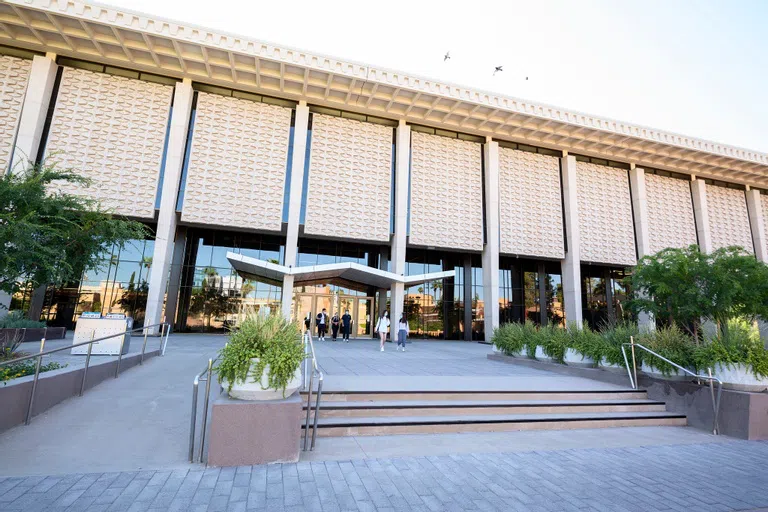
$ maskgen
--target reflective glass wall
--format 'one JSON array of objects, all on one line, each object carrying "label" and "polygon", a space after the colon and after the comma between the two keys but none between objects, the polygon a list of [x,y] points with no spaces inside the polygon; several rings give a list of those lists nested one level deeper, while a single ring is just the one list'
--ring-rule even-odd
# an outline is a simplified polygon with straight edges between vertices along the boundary
[{"label": "reflective glass wall", "polygon": [[604,324],[619,321],[631,320],[632,316],[625,304],[629,294],[629,289],[626,283],[626,278],[629,274],[625,269],[595,265],[582,265],[581,269],[582,279],[582,298],[583,318],[585,323],[594,329],[599,328]]},{"label": "reflective glass wall", "polygon": [[564,303],[560,263],[551,261],[538,261],[515,258],[501,257],[499,265],[499,295],[500,323],[519,322],[528,321],[538,325],[551,324],[565,326]]}]

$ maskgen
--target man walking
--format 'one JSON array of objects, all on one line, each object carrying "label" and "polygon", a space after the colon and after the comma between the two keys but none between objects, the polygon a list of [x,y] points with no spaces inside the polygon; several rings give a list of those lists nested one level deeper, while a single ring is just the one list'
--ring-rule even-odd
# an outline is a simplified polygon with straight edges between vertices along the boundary
[{"label": "man walking", "polygon": [[349,337],[351,329],[352,319],[348,309],[346,309],[344,314],[341,319],[342,333],[343,339],[349,344]]},{"label": "man walking", "polygon": [[328,320],[327,309],[323,308],[321,313],[318,313],[316,320],[318,331],[318,337],[320,341],[325,341],[325,335],[327,330]]}]

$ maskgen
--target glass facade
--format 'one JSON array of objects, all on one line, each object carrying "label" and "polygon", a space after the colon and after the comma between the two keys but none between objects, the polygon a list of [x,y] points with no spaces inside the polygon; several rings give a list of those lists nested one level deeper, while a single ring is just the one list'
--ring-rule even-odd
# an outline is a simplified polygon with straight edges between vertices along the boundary
[{"label": "glass facade", "polygon": [[624,307],[629,295],[629,290],[626,279],[629,274],[626,270],[619,268],[591,265],[582,265],[581,271],[582,277],[582,298],[583,318],[585,323],[594,329],[600,328],[603,324],[631,319],[631,313]]},{"label": "glass facade", "polygon": [[265,310],[271,312],[279,311],[282,297],[281,286],[244,279],[237,274],[226,259],[226,252],[232,252],[281,264],[284,257],[284,242],[283,237],[202,229],[190,229],[187,234],[186,246],[181,271],[181,279],[175,325],[178,332],[210,332],[223,331],[236,324],[247,313]]},{"label": "glass facade", "polygon": [[499,293],[500,323],[519,322],[527,321],[540,325],[546,324],[565,325],[564,303],[560,263],[548,261],[544,262],[522,259],[500,257],[499,284],[500,288]]}]

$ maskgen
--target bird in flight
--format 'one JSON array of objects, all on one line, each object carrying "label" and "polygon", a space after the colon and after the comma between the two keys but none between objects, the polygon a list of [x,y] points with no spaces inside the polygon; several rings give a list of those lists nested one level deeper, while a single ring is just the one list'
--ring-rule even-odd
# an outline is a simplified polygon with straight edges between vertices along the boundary
[{"label": "bird in flight", "polygon": [[448,50],[444,56],[444,62],[450,59],[451,57],[450,58],[450,53]]},{"label": "bird in flight", "polygon": [[503,70],[503,66],[496,66],[494,70],[493,76],[494,74],[494,77],[497,72],[502,72]]}]

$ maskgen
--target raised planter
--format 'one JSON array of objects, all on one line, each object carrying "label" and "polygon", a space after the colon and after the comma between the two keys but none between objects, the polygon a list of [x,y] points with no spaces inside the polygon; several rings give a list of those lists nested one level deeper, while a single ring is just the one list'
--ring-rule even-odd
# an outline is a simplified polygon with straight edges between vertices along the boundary
[{"label": "raised planter", "polygon": [[[251,369],[245,382],[235,382],[229,392],[230,397],[241,400],[257,400],[261,401],[270,400],[279,400],[290,396],[300,388],[302,380],[301,367],[299,366],[294,374],[292,380],[288,382],[284,392],[281,390],[270,389],[268,385],[269,365],[266,365],[258,381],[253,375],[254,366],[258,363],[258,359],[252,359]],[[228,389],[229,383],[223,378],[221,384],[224,389]]]},{"label": "raised planter", "polygon": [[599,363],[599,368],[612,372],[619,373],[626,373],[626,369],[623,366],[614,364],[608,362],[604,356]]},{"label": "raised planter", "polygon": [[668,375],[665,375],[661,372],[647,364],[644,361],[639,368],[642,372],[651,377],[662,380],[679,381],[686,381],[690,379],[690,376],[682,372],[680,372],[676,369],[672,370],[677,373],[672,373]]},{"label": "raised planter", "polygon": [[[756,378],[750,367],[742,364],[724,365],[718,362],[713,370],[713,376],[719,378],[723,383],[723,387],[743,391],[758,392],[762,392],[768,389],[768,378]],[[700,372],[704,375],[707,374],[706,370]]]},{"label": "raised planter", "polygon": [[8,328],[0,329],[0,338],[4,338],[8,336],[14,337],[18,331],[23,336],[22,342],[34,341],[38,341],[44,338],[47,340],[53,340],[64,339],[66,334],[66,327],[47,327],[43,328]]},{"label": "raised planter", "polygon": [[545,354],[542,346],[537,346],[536,348],[535,355],[535,359],[545,361],[553,361],[551,360],[553,359]]},{"label": "raised planter", "polygon": [[571,366],[590,367],[595,367],[595,361],[590,357],[583,355],[574,349],[571,348],[567,348],[564,354],[564,363]]}]

